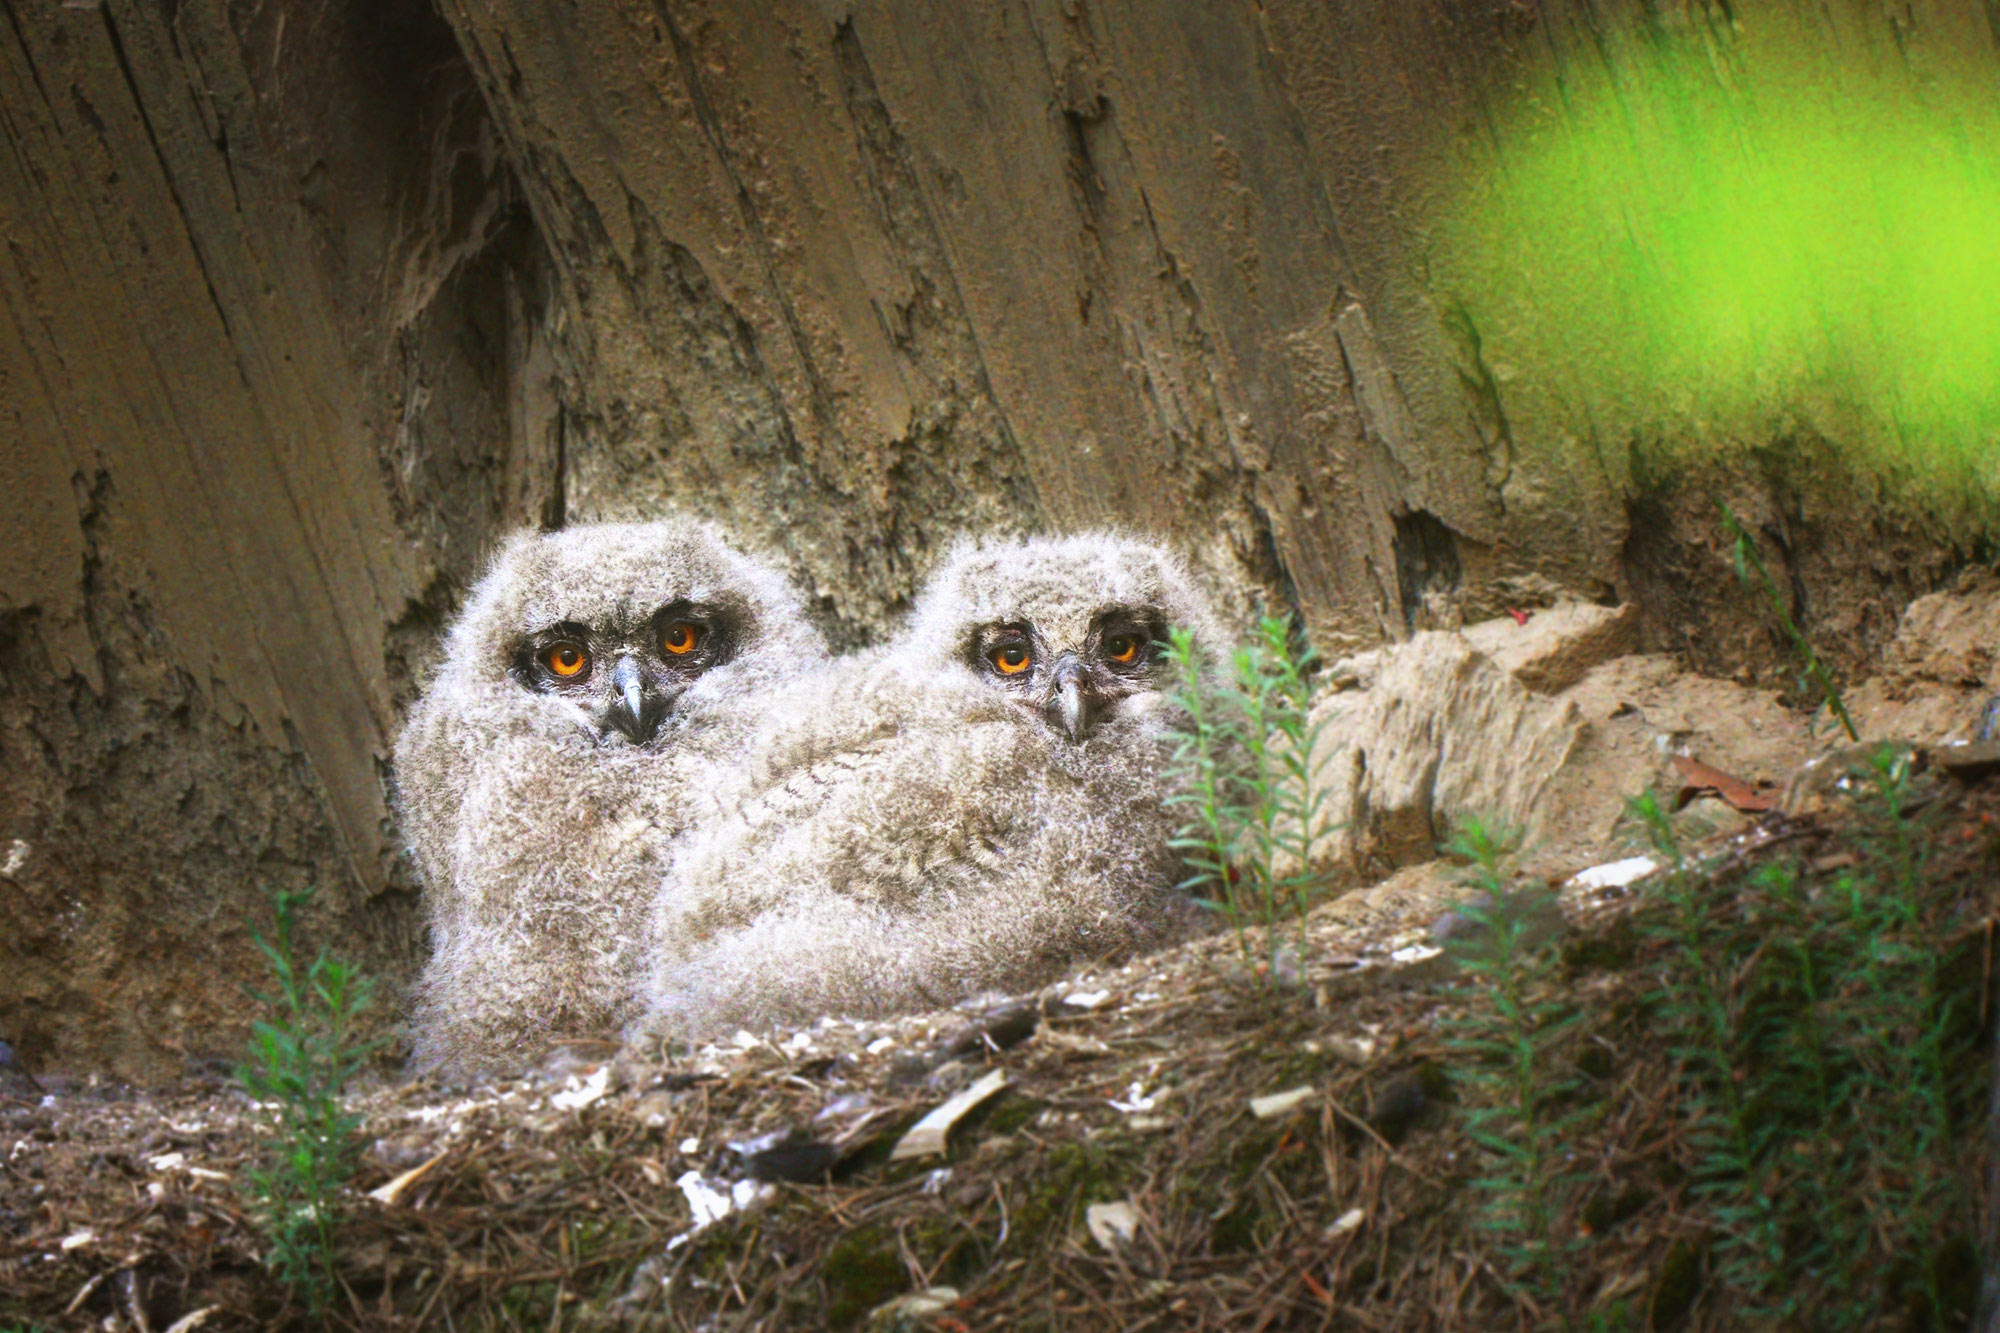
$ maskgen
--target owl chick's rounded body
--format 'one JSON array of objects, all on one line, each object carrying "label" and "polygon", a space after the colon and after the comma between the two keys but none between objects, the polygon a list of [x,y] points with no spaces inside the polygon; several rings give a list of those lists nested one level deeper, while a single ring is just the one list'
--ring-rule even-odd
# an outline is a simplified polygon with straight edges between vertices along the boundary
[{"label": "owl chick's rounded body", "polygon": [[1192,914],[1181,892],[1166,764],[1174,682],[1156,647],[1172,625],[1187,625],[1211,653],[1221,636],[1207,605],[1173,558],[1155,545],[1110,534],[959,546],[920,594],[908,629],[885,649],[838,663],[820,679],[798,685],[753,736],[739,764],[677,847],[653,915],[655,965],[645,1033],[693,1037],[841,1015],[869,1016],[944,1006],[974,993],[1030,989],[1088,961],[1114,959],[1166,943],[1186,930]]},{"label": "owl chick's rounded body", "polygon": [[607,524],[517,536],[503,547],[449,635],[444,663],[410,715],[394,755],[403,821],[422,876],[433,951],[415,991],[412,1028],[417,1066],[455,1071],[522,1063],[558,1040],[611,1033],[628,1020],[643,967],[646,914],[668,863],[664,848],[685,823],[689,793],[703,788],[755,730],[760,698],[794,674],[824,663],[825,650],[781,576],[734,550],[708,524],[671,520],[644,524]]}]

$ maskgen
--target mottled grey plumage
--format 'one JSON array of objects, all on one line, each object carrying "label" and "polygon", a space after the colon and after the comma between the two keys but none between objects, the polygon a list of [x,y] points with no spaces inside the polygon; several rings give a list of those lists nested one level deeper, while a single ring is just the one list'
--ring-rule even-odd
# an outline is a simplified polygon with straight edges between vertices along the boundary
[{"label": "mottled grey plumage", "polygon": [[655,912],[656,970],[646,1032],[693,1037],[832,1014],[873,1015],[945,1005],[976,992],[1040,985],[1081,961],[1117,957],[1167,940],[1185,925],[1165,794],[1163,730],[1173,724],[1170,671],[1153,646],[1174,624],[1190,627],[1207,653],[1223,642],[1211,612],[1176,560],[1156,546],[1115,534],[962,545],[947,558],[919,599],[907,630],[883,651],[846,660],[790,695],[746,748],[746,762],[678,848]]},{"label": "mottled grey plumage", "polygon": [[415,993],[414,1030],[418,1066],[462,1069],[531,1058],[553,1040],[616,1029],[627,1018],[647,910],[665,866],[664,845],[681,828],[687,797],[750,732],[757,693],[794,672],[823,666],[825,650],[783,578],[730,548],[708,524],[673,520],[517,535],[503,547],[448,637],[444,664],[410,715],[395,756],[404,825],[422,872],[434,951]]}]

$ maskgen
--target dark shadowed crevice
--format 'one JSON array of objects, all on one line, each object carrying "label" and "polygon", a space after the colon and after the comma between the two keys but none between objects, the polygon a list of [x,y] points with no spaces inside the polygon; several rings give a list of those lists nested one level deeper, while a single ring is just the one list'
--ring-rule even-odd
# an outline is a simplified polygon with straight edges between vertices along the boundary
[{"label": "dark shadowed crevice", "polygon": [[1252,500],[1250,505],[1255,537],[1254,548],[1257,571],[1264,583],[1276,589],[1283,604],[1283,610],[1299,634],[1309,635],[1309,621],[1297,583],[1284,559],[1269,512],[1264,506]]},{"label": "dark shadowed crevice", "polygon": [[1394,515],[1394,549],[1400,606],[1405,627],[1414,629],[1429,593],[1449,594],[1457,589],[1463,579],[1455,532],[1435,515],[1420,508]]},{"label": "dark shadowed crevice", "polygon": [[1502,401],[1499,382],[1485,358],[1483,337],[1471,312],[1461,303],[1453,303],[1444,313],[1443,325],[1458,355],[1457,376],[1472,410],[1472,420],[1486,452],[1486,482],[1500,514],[1506,514],[1506,488],[1515,467],[1516,447],[1512,426]]},{"label": "dark shadowed crevice", "polygon": [[541,526],[545,531],[558,531],[567,524],[566,478],[568,439],[568,408],[566,404],[558,404],[553,430],[554,436],[554,453],[549,494],[542,513]]},{"label": "dark shadowed crevice", "polygon": [[13,0],[0,0],[0,10],[4,10],[17,47],[45,106],[50,105],[48,93],[39,68],[26,41]]}]

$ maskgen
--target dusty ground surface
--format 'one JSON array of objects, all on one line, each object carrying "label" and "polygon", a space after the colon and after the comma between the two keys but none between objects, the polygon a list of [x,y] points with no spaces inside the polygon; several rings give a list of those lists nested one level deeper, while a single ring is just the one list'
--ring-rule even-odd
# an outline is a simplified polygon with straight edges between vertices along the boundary
[{"label": "dusty ground surface", "polygon": [[[391,1083],[357,1098],[370,1146],[339,1239],[335,1327],[1011,1328],[1526,1328],[1592,1316],[1615,1328],[1764,1328],[1711,1253],[1715,1225],[1689,1170],[1700,1155],[1678,1120],[1677,1057],[1653,1035],[1645,1004],[1662,947],[1635,926],[1660,899],[1661,875],[1620,888],[1561,887],[1548,979],[1588,1014],[1576,1059],[1604,1113],[1565,1128],[1564,1278],[1538,1298],[1515,1284],[1478,1183],[1492,1163],[1469,1133],[1464,1023],[1492,1006],[1440,939],[1463,930],[1458,870],[1433,863],[1319,908],[1271,968],[1256,936],[1247,959],[1227,932],[1117,971],[1081,977],[1021,1001],[882,1024],[842,1024],[655,1059],[576,1052],[522,1081],[466,1088]],[[109,1087],[10,1088],[0,1108],[0,1319],[48,1328],[211,1329],[311,1325],[258,1265],[261,1243],[238,1191],[262,1141],[251,1105],[219,1078],[141,1092]],[[1941,959],[1985,995],[2000,843],[2000,788],[1926,775],[1925,925]],[[1780,814],[1687,844],[1691,862],[1724,903],[1762,867],[1781,862],[1822,883],[1883,856],[1879,822],[1840,799],[1811,815]],[[921,1115],[994,1074],[1005,1086],[959,1120],[936,1155],[892,1158]],[[1964,1327],[1975,1269],[1948,1274],[1961,1306],[1941,1324],[1916,1321],[1885,1296],[1881,1327]],[[1982,1106],[1949,1147],[1948,1170],[1983,1181]],[[1970,1201],[1951,1222],[1961,1252],[1980,1236]]]}]

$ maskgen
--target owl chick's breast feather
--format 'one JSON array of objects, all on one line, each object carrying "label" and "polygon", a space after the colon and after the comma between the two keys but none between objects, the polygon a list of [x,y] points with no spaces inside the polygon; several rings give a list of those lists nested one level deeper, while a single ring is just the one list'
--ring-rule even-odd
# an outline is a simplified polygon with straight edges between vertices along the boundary
[{"label": "owl chick's breast feather", "polygon": [[1164,777],[1172,681],[1120,665],[1100,716],[1081,729],[1032,691],[980,674],[995,627],[1013,627],[1000,643],[1032,643],[1038,651],[1090,654],[1116,614],[1153,626],[1187,624],[1208,663],[1219,657],[1220,636],[1204,601],[1172,557],[1157,547],[1112,533],[1043,541],[964,543],[946,559],[920,596],[909,629],[884,651],[833,666],[824,677],[776,701],[714,809],[681,841],[656,906],[655,1030],[683,1031],[826,1012],[876,1013],[951,1000],[969,989],[1037,984],[1068,963],[1154,945],[1185,927]]}]

